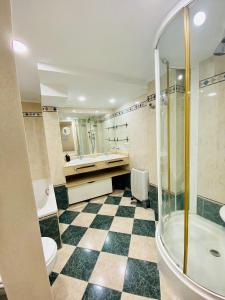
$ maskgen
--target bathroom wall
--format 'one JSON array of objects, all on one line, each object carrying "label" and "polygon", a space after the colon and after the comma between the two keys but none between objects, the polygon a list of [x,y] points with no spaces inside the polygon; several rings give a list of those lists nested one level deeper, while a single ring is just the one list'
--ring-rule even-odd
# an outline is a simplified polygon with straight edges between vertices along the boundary
[{"label": "bathroom wall", "polygon": [[22,107],[26,137],[29,159],[32,180],[36,180],[40,179],[49,178],[50,174],[49,173],[48,158],[47,154],[46,141],[44,129],[41,104],[39,103],[29,102],[25,101],[27,102],[22,102]]},{"label": "bathroom wall", "polygon": [[0,101],[1,105],[0,114],[0,134],[1,144],[0,167],[1,172],[0,191],[0,255],[0,269],[1,275],[7,295],[9,300],[26,300],[30,299],[35,300],[43,299],[48,300],[52,299],[50,287],[45,264],[35,203],[32,186],[28,155],[22,114],[21,101],[19,94],[15,63],[11,47],[12,43],[11,6],[9,0],[0,0],[0,54]]},{"label": "bathroom wall", "polygon": [[204,61],[201,62],[199,68],[200,80],[199,107],[199,130],[198,134],[199,138],[198,143],[198,194],[202,196],[225,204],[225,137],[224,139],[225,128],[225,55],[223,56],[213,56]]},{"label": "bathroom wall", "polygon": [[[118,109],[115,113],[113,118],[106,119],[104,123],[104,136],[110,138],[112,141],[114,138],[123,139],[128,137],[129,141],[117,141],[119,142],[109,141],[105,140],[105,149],[110,149],[117,147],[118,151],[128,153],[130,158],[130,166],[141,169],[147,169],[149,172],[149,182],[156,185],[157,184],[156,161],[156,132],[155,109],[151,109],[146,99],[148,95],[154,95],[154,83],[152,80],[149,84],[147,93],[135,100],[135,103],[129,103]],[[119,127],[115,130],[106,128],[124,124],[127,122],[128,126]]]},{"label": "bathroom wall", "polygon": [[64,163],[65,163],[63,159],[63,152],[61,138],[59,123],[59,119],[57,110],[53,107],[43,107],[43,117],[44,125],[46,140],[47,150],[49,165],[51,181],[54,185],[60,185],[65,184],[65,178],[63,170]]},{"label": "bathroom wall", "polygon": [[[115,148],[119,151],[124,152],[129,154],[131,167],[149,170],[149,183],[157,186],[157,174],[156,161],[157,157],[156,150],[156,112],[150,106],[151,101],[155,106],[155,88],[154,81],[149,82],[147,94],[136,99],[134,103],[129,103],[119,109],[109,118],[105,120],[104,124],[105,148],[110,150]],[[183,81],[176,82],[178,74],[183,74],[183,70],[178,70],[172,69],[170,72],[170,95],[171,135],[171,191],[176,194],[183,190],[183,183],[184,179],[183,164],[184,126],[184,98]],[[163,116],[163,126],[162,130],[165,149],[164,149],[167,154],[167,107],[165,104]],[[164,187],[166,190],[168,186],[167,179],[167,156],[161,161],[164,165],[163,169],[166,171],[163,177],[164,181]],[[166,75],[162,76],[163,85],[162,83],[163,90],[166,90]],[[106,129],[118,125],[126,124],[127,122],[128,126],[120,127],[116,129]],[[128,137],[129,141],[112,141],[115,139],[124,139]],[[148,95],[150,101],[146,101]],[[107,141],[108,137],[111,141]]]}]

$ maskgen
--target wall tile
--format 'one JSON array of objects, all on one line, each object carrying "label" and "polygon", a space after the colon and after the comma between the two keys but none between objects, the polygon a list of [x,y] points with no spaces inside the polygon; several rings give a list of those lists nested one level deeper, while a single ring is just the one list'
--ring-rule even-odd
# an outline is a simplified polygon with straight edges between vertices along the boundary
[{"label": "wall tile", "polygon": [[45,237],[49,237],[55,240],[57,244],[58,249],[62,247],[61,242],[60,232],[59,227],[58,219],[57,215],[56,215],[48,218],[39,220],[39,223],[41,232],[41,236]]},{"label": "wall tile", "polygon": [[178,193],[176,196],[176,210],[184,210],[184,193]]},{"label": "wall tile", "polygon": [[69,202],[68,191],[65,185],[62,185],[58,186],[54,186],[54,188],[56,199],[58,209],[67,209],[69,206]]},{"label": "wall tile", "polygon": [[159,218],[158,213],[158,190],[157,186],[150,184],[149,187],[149,194],[150,208],[154,209],[155,213],[155,219],[157,222]]},{"label": "wall tile", "polygon": [[219,214],[219,211],[220,209],[223,205],[212,200],[201,196],[198,196],[197,201],[197,214],[201,215],[203,217],[215,223],[220,225],[225,226],[225,224],[221,218]]}]

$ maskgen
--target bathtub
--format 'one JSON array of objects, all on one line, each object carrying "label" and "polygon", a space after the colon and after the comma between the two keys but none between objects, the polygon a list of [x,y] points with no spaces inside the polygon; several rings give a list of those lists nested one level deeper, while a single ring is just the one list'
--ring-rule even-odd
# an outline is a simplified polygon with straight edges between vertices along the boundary
[{"label": "bathtub", "polygon": [[[159,264],[159,269],[172,291],[171,300],[200,300],[204,299],[213,300],[225,299],[222,295],[225,295],[225,282],[224,278],[225,262],[225,228],[194,214],[190,214],[189,219],[189,243],[188,266],[188,276],[184,275],[182,271],[183,259],[183,254],[184,234],[183,236],[184,220],[183,211],[171,213],[171,217],[163,221],[164,225],[163,242],[160,233],[160,224],[157,225],[156,234],[156,243],[157,247]],[[220,257],[213,256],[210,252],[211,248],[220,252]]]},{"label": "bathtub", "polygon": [[55,195],[53,185],[48,183],[50,182],[46,179],[39,179],[41,180],[36,180],[32,182],[36,205],[37,209],[38,217],[40,219],[57,213],[58,212]]}]

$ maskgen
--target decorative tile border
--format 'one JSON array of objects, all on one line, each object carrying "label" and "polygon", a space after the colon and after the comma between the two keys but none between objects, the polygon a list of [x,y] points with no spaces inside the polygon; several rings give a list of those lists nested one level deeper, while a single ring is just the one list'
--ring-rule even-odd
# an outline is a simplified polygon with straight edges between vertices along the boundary
[{"label": "decorative tile border", "polygon": [[134,111],[136,111],[136,110],[147,106],[151,106],[150,105],[154,100],[155,102],[155,96],[156,98],[155,94],[150,94],[152,95],[147,96],[146,100],[143,101],[137,104],[135,104],[131,106],[120,111],[118,111],[112,114],[107,118],[105,120],[120,116],[127,113]]},{"label": "decorative tile border", "polygon": [[[174,86],[170,86],[169,89],[169,94],[172,94],[176,92],[179,93],[184,93],[185,91],[185,87],[181,85],[172,85]],[[167,89],[165,89],[161,91],[161,94],[163,94],[167,92]]]},{"label": "decorative tile border", "polygon": [[57,112],[57,107],[51,106],[42,106],[42,110],[45,112]]},{"label": "decorative tile border", "polygon": [[208,78],[201,80],[199,84],[200,88],[203,88],[214,84],[219,83],[223,81],[225,81],[225,72],[218,74]]},{"label": "decorative tile border", "polygon": [[[135,104],[129,107],[122,110],[116,112],[112,114],[107,118],[104,119],[106,120],[111,119],[122,115],[131,112],[136,111],[136,110],[147,106],[151,107],[155,100],[156,100],[156,96],[154,92],[153,94],[147,96],[145,100],[137,104]],[[180,85],[174,85],[169,87],[169,94],[172,94],[176,92],[180,93],[184,93],[185,91],[184,86]],[[166,92],[166,89],[162,91],[162,94]]]},{"label": "decorative tile border", "polygon": [[42,117],[42,112],[23,112],[23,117]]}]

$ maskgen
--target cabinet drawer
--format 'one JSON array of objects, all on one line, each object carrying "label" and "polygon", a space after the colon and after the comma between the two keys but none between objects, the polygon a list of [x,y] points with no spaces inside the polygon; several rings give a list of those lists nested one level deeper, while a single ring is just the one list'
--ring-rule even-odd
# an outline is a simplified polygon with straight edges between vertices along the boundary
[{"label": "cabinet drawer", "polygon": [[112,193],[112,178],[102,180],[89,182],[90,183],[83,184],[79,186],[68,188],[69,202],[69,204],[71,204],[83,201],[100,196],[106,194]]}]

